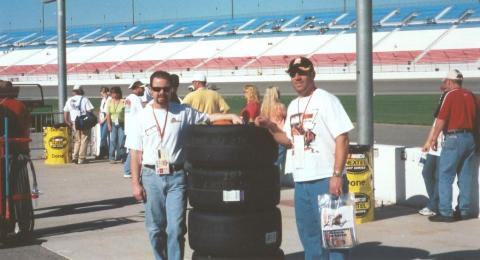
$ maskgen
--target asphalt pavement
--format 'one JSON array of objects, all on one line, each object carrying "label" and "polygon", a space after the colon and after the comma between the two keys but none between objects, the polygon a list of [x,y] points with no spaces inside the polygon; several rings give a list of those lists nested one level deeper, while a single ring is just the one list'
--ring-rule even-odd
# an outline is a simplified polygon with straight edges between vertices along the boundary
[{"label": "asphalt pavement", "polygon": [[[28,242],[2,244],[0,252],[0,259],[152,259],[153,257],[144,227],[144,218],[143,205],[137,202],[131,197],[130,180],[122,177],[122,164],[110,164],[106,161],[95,161],[85,165],[76,165],[48,166],[38,159],[35,164],[42,194],[37,203],[35,212],[36,222],[33,240]],[[479,237],[480,233],[480,219],[475,219],[447,224],[430,222],[423,216],[417,214],[417,209],[399,205],[391,205],[375,209],[376,221],[356,226],[360,243],[351,253],[351,259],[480,259]],[[295,227],[292,189],[283,189],[281,195],[281,201],[279,207],[282,213],[283,239],[281,247],[286,255],[286,259],[303,259],[303,252]],[[187,243],[185,259],[191,259],[192,252]]]}]

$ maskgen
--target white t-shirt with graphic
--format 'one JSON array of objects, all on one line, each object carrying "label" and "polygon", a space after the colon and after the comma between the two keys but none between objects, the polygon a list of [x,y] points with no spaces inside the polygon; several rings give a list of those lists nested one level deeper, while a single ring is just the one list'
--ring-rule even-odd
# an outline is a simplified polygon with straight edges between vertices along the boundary
[{"label": "white t-shirt with graphic", "polygon": [[136,121],[131,119],[138,117],[141,110],[143,110],[142,102],[141,100],[141,96],[136,96],[138,95],[131,93],[133,94],[131,94],[125,98],[125,124],[124,128],[125,134],[127,137],[132,134],[131,132],[134,127],[132,127],[132,122]]},{"label": "white t-shirt with graphic", "polygon": [[[70,121],[75,122],[76,117],[82,115],[86,114],[87,111],[90,111],[94,109],[94,107],[88,98],[84,96],[79,95],[75,95],[67,99],[67,100],[63,109],[64,112],[69,112],[70,116]],[[81,103],[80,105],[80,101],[81,99]]]},{"label": "white t-shirt with graphic", "polygon": [[[188,125],[200,123],[208,120],[208,116],[188,106],[171,102],[169,104],[168,115],[166,109],[153,109],[151,101],[146,106],[134,120],[133,127],[137,128],[127,139],[125,146],[130,149],[143,151],[142,164],[147,164],[154,165],[156,158],[159,149],[164,149],[168,152],[169,163],[176,164],[184,162],[183,148],[184,132]],[[156,119],[158,124],[164,134],[162,143],[157,126]],[[155,118],[152,114],[155,113]]]},{"label": "white t-shirt with graphic", "polygon": [[[335,154],[335,138],[344,133],[348,132],[353,129],[353,125],[338,98],[324,90],[320,89],[316,89],[311,96],[305,97],[298,97],[291,102],[288,107],[284,130],[294,145],[294,148],[287,151],[285,173],[293,173],[294,182],[300,182],[316,180],[332,176],[334,170]],[[304,134],[303,138],[297,133]],[[297,150],[297,155],[293,152]]]}]

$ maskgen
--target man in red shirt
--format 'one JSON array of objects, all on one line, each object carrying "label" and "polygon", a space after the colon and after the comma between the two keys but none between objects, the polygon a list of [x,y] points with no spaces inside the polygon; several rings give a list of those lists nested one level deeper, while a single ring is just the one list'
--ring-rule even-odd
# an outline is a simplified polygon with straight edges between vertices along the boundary
[{"label": "man in red shirt", "polygon": [[472,92],[466,89],[462,88],[463,76],[457,69],[449,72],[443,82],[448,92],[445,97],[440,109],[437,119],[434,126],[434,131],[429,141],[431,149],[436,150],[437,146],[437,137],[442,130],[445,137],[440,156],[439,169],[439,213],[435,216],[429,217],[430,221],[437,222],[454,222],[452,206],[452,185],[458,172],[458,183],[460,192],[458,201],[461,219],[465,219],[472,218],[471,209],[471,205],[473,186],[473,180],[475,168],[475,142],[473,133],[475,129],[476,107],[476,103],[475,98]]},{"label": "man in red shirt", "polygon": [[[0,80],[0,133],[2,137],[5,131],[4,118],[8,116],[9,122],[9,126],[8,130],[10,138],[18,138],[29,137],[30,115],[24,103],[20,101],[16,100],[19,91],[18,87],[13,87],[11,82]],[[10,153],[18,153],[29,154],[29,147],[28,143],[12,143],[10,147]]]}]

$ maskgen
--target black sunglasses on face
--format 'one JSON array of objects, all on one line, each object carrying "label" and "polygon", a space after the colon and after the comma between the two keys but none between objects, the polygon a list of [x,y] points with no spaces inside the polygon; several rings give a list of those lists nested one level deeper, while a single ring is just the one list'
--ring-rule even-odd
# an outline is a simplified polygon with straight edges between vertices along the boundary
[{"label": "black sunglasses on face", "polygon": [[305,71],[298,69],[294,69],[296,70],[293,70],[289,72],[289,76],[292,78],[295,77],[296,74],[303,76],[305,76],[309,75],[309,71]]},{"label": "black sunglasses on face", "polygon": [[151,87],[151,90],[155,92],[159,92],[163,90],[165,92],[169,92],[171,89],[171,87]]}]

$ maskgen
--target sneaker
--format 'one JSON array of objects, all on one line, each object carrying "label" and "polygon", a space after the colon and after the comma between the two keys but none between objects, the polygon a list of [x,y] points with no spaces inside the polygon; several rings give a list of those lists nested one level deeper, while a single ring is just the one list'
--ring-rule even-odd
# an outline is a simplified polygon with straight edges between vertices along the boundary
[{"label": "sneaker", "polygon": [[77,163],[78,164],[86,164],[86,160],[80,159],[79,159]]},{"label": "sneaker", "polygon": [[131,175],[124,174],[123,177],[126,178],[131,178]]},{"label": "sneaker", "polygon": [[425,207],[417,212],[420,213],[418,214],[425,216],[435,216],[436,214],[435,212],[431,210],[427,207]]}]

